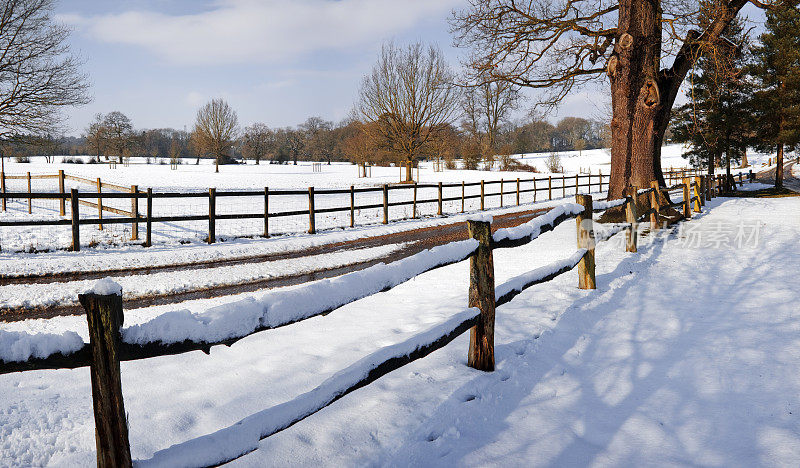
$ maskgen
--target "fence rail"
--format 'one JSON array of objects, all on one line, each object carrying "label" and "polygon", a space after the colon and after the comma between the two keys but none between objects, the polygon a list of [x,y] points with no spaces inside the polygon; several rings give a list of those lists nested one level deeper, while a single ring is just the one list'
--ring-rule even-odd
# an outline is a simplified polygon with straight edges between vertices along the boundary
[{"label": "fence rail", "polygon": [[[443,324],[400,343],[384,348],[349,367],[300,398],[315,395],[314,403],[294,412],[284,410],[263,413],[266,419],[262,424],[252,421],[247,425],[236,424],[212,434],[188,441],[158,452],[154,457],[168,465],[175,454],[188,447],[198,447],[205,444],[218,445],[211,450],[203,450],[196,463],[210,466],[225,463],[257,449],[257,443],[246,446],[223,446],[220,441],[243,440],[261,440],[302,420],[345,395],[374,381],[384,375],[441,348],[469,329],[468,365],[479,370],[494,371],[494,328],[496,307],[507,303],[523,291],[577,268],[579,289],[596,289],[595,268],[595,246],[620,231],[626,230],[625,251],[637,252],[638,221],[651,216],[651,230],[659,229],[659,218],[670,220],[665,211],[674,204],[664,202],[664,195],[672,189],[680,189],[683,194],[684,219],[691,219],[691,212],[699,212],[704,201],[717,193],[713,188],[718,181],[700,176],[668,188],[655,184],[648,189],[627,188],[624,199],[595,203],[590,195],[576,194],[576,203],[557,206],[545,214],[517,227],[501,229],[492,234],[490,220],[476,219],[466,221],[471,239],[448,244],[467,248],[453,258],[444,256],[389,286],[343,299],[336,305],[325,310],[308,311],[277,326],[283,326],[331,311],[360,299],[396,286],[429,271],[469,259],[470,280],[468,309]],[[108,294],[84,294],[79,298],[87,313],[91,338],[89,344],[75,354],[72,363],[67,356],[21,363],[1,363],[0,372],[70,366],[90,365],[95,413],[98,463],[130,465],[130,452],[120,376],[120,360],[158,355],[159,344],[133,345],[121,342],[119,331],[124,319],[121,291]],[[493,250],[520,246],[532,242],[545,232],[572,218],[576,218],[578,250],[570,257],[515,277],[497,287],[494,282]],[[624,206],[626,222],[613,227],[610,234],[595,237],[593,212]],[[206,349],[215,343],[185,342],[162,346],[163,355],[191,349]],[[255,432],[247,437],[218,437],[223,433],[240,430],[244,427]],[[263,326],[244,335],[223,341],[228,344],[251,334],[264,330]],[[431,256],[434,251],[426,251],[408,258]],[[138,346],[140,356],[125,355]],[[405,268],[391,263],[384,268]],[[371,276],[361,274],[366,282]]]}]

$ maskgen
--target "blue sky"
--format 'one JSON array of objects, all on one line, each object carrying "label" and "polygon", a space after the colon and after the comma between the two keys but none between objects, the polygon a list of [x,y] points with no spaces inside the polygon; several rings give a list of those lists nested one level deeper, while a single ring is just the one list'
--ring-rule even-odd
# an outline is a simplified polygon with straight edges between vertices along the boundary
[{"label": "blue sky", "polygon": [[118,110],[129,116],[137,128],[191,127],[197,108],[213,97],[224,97],[237,111],[242,125],[259,121],[273,127],[296,125],[314,114],[336,121],[346,117],[356,99],[361,77],[369,71],[384,40],[394,39],[400,42],[419,40],[438,43],[453,64],[457,64],[459,51],[452,48],[447,22],[451,9],[461,4],[461,0],[215,0],[136,0],[101,1],[71,0],[61,2],[57,11],[59,19],[72,27],[71,46],[84,60],[84,69],[91,79],[93,100],[90,104],[67,112],[71,133],[80,133],[96,113]]},{"label": "blue sky", "polygon": [[[61,0],[57,10],[58,18],[72,27],[71,45],[82,58],[92,85],[92,103],[66,112],[69,134],[80,134],[95,114],[118,110],[129,116],[137,128],[191,128],[197,109],[211,98],[224,97],[238,112],[241,125],[262,122],[270,126],[294,126],[314,114],[336,122],[346,117],[356,99],[361,78],[370,70],[382,42],[393,39],[400,43],[420,40],[438,44],[455,68],[463,52],[452,47],[447,22],[451,10],[465,5],[462,0]],[[596,116],[603,92],[590,90],[568,98],[558,115]]]}]

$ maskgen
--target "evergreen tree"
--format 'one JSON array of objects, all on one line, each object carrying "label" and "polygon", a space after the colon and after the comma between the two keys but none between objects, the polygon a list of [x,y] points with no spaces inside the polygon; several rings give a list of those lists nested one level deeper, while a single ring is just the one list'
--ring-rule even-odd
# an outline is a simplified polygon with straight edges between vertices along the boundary
[{"label": "evergreen tree", "polygon": [[782,188],[784,147],[797,146],[800,141],[800,13],[797,1],[781,1],[776,4],[774,8],[766,12],[765,32],[758,37],[760,44],[753,49],[754,62],[751,68],[751,73],[756,90],[752,103],[756,134],[756,147],[761,150],[777,149],[777,165],[775,183],[776,188]]},{"label": "evergreen tree", "polygon": [[[720,39],[712,43],[703,43],[694,67],[690,72],[687,96],[690,102],[674,111],[672,132],[674,141],[692,144],[686,155],[694,167],[706,167],[710,175],[724,160],[730,180],[730,163],[746,160],[747,138],[745,115],[749,98],[749,87],[745,79],[745,69],[749,50],[748,40],[741,19],[734,19],[723,33]],[[701,12],[714,11],[714,6],[719,0],[701,1]],[[701,24],[708,23],[712,19],[705,15],[701,15]]]}]

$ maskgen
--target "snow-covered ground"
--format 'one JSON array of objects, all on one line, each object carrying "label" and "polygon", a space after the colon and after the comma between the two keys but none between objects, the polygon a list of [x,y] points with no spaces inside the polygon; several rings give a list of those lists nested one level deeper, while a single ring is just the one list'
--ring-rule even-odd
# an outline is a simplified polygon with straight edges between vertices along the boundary
[{"label": "snow-covered ground", "polygon": [[[528,290],[496,311],[496,372],[484,373],[465,367],[468,333],[431,355],[402,368],[345,397],[299,423],[259,443],[247,438],[254,420],[265,425],[305,405],[313,388],[324,388],[383,352],[464,314],[467,301],[468,261],[437,269],[388,291],[356,301],[329,314],[249,336],[230,347],[215,346],[208,355],[198,352],[122,363],[122,376],[133,457],[141,461],[171,460],[179,465],[218,450],[212,437],[200,452],[190,450],[196,438],[222,430],[238,444],[259,449],[232,463],[236,466],[530,466],[641,465],[796,466],[800,463],[800,427],[796,397],[800,390],[800,321],[795,273],[800,264],[796,246],[800,232],[800,199],[716,199],[707,203],[704,213],[670,231],[640,239],[639,254],[624,253],[622,233],[597,246],[597,291],[578,290],[574,271]],[[0,377],[0,465],[84,466],[94,463],[94,437],[88,369],[11,373]],[[575,253],[574,223],[564,223],[527,246],[495,251],[496,284]],[[53,320],[50,331],[64,330],[66,322]]]},{"label": "snow-covered ground", "polygon": [[[360,187],[375,187],[400,181],[400,167],[372,167],[372,177],[359,179],[357,166],[348,163],[322,164],[322,172],[314,172],[311,162],[301,162],[297,165],[248,164],[224,166],[215,174],[210,160],[204,160],[199,166],[188,160],[172,171],[169,165],[147,165],[134,157],[130,166],[117,165],[115,169],[106,164],[64,164],[56,157],[54,163],[46,163],[43,157],[33,157],[29,163],[6,162],[6,175],[55,174],[60,169],[71,175],[127,187],[137,184],[141,191],[151,186],[156,192],[206,192],[210,186],[222,190],[290,189],[295,190]],[[418,181],[423,184],[506,180],[504,191],[509,195],[516,190],[516,178],[549,177],[545,162],[550,153],[514,155],[542,173],[472,170],[446,170],[435,173],[431,163],[421,163]],[[5,252],[36,251],[66,249],[71,243],[71,226],[40,226],[36,227],[0,227],[0,246]],[[153,244],[201,244],[208,234],[208,222],[200,221],[154,223]],[[610,170],[610,152],[604,148],[579,152],[558,152],[565,173],[572,175],[577,173],[608,174]],[[33,200],[32,214],[28,214],[27,199],[11,200],[7,212],[0,212],[0,221],[58,219],[58,202],[54,200]],[[125,224],[106,225],[101,232],[96,226],[81,226],[81,239],[84,246],[107,247],[129,244],[132,226]],[[174,199],[154,199],[153,216],[204,215],[208,213],[208,198],[178,198]],[[263,220],[218,220],[216,226],[217,238],[221,240],[262,235]],[[245,197],[217,197],[217,215],[239,213],[263,213],[263,196]],[[270,219],[270,230],[272,234],[305,232],[308,228],[307,214]],[[274,196],[270,199],[270,212],[307,210],[308,195],[302,195]],[[342,228],[349,225],[349,212],[317,213],[316,226],[318,230]],[[688,161],[680,156],[685,148],[679,144],[663,147],[662,164],[665,169],[687,167]],[[349,194],[322,195],[316,194],[316,209],[349,206]],[[383,214],[381,207],[355,211],[356,223],[362,225],[379,223]],[[59,188],[57,179],[33,179],[32,190],[36,192],[55,192]],[[381,204],[383,199],[380,191],[355,194],[356,205]],[[390,219],[411,218],[411,206],[394,206],[390,208]],[[411,201],[413,191],[407,189],[390,191],[390,202]],[[7,191],[27,192],[27,181],[23,179],[8,179]],[[129,199],[105,200],[104,205],[127,211],[131,209]],[[417,199],[436,200],[436,188],[420,188]],[[436,203],[418,205],[418,214],[430,216],[436,214]],[[95,187],[68,179],[67,187],[95,193]],[[567,191],[554,190],[553,197],[574,196],[573,179],[567,179]],[[752,153],[748,158],[757,171],[769,156]],[[444,202],[444,213],[460,212],[460,201]],[[97,209],[82,205],[80,211],[83,218],[97,217]],[[461,196],[461,187],[444,188],[444,198]],[[466,211],[478,209],[480,201],[476,198],[466,201]],[[487,198],[487,207],[497,207],[501,203],[498,196]],[[521,200],[524,204],[533,201],[533,193],[522,193]],[[465,189],[467,196],[478,194],[481,188],[474,186]],[[562,174],[555,174],[554,187],[560,187]],[[487,193],[498,193],[498,185],[487,186]],[[547,192],[539,191],[537,201],[547,197]],[[503,202],[507,206],[515,197],[508,195]],[[522,185],[523,190],[533,188],[532,182]],[[104,212],[104,217],[111,218],[119,215]],[[140,200],[140,210],[144,212],[144,200]],[[140,225],[140,239],[145,227]]]}]

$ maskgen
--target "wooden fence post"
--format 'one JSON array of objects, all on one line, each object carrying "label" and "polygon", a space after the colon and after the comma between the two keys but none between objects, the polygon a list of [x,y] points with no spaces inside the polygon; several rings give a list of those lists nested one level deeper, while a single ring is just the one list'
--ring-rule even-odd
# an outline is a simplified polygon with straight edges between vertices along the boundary
[{"label": "wooden fence post", "polygon": [[[579,174],[576,174],[575,179],[575,193],[576,195],[580,193],[579,190]],[[588,193],[592,193],[590,189]]]},{"label": "wooden fence post", "polygon": [[533,182],[533,189],[534,203],[536,202],[537,196],[537,180],[535,176],[534,175]]},{"label": "wooden fence post", "polygon": [[470,331],[470,341],[468,353],[468,366],[482,371],[493,371],[495,366],[494,351],[495,295],[494,269],[493,264],[491,223],[483,221],[470,221],[468,223],[468,231],[470,237],[477,240],[479,244],[477,251],[470,258],[470,266],[469,307],[477,307],[480,311],[480,316],[477,324]]},{"label": "wooden fence post", "polygon": [[552,200],[552,176],[548,176],[548,196],[549,200]]},{"label": "wooden fence post", "polygon": [[659,194],[660,189],[659,185],[657,181],[651,181],[651,188],[653,189],[650,193],[650,206],[651,210],[650,217],[650,226],[651,230],[655,230],[659,229],[658,217],[660,210],[660,192]]},{"label": "wooden fence post", "polygon": [[[58,176],[59,192],[61,195],[65,195],[65,176],[63,170],[58,170]],[[61,217],[65,216],[66,212],[66,198],[61,198],[59,202],[59,213]]]},{"label": "wooden fence post", "polygon": [[625,210],[626,218],[626,222],[631,225],[626,231],[626,251],[634,253],[638,251],[638,221],[637,223],[638,213],[636,200],[638,189],[636,186],[625,188],[624,194],[626,198]]},{"label": "wooden fence post", "polygon": [[90,342],[91,357],[90,368],[95,425],[95,433],[97,453],[97,466],[101,468],[131,467],[131,459],[127,423],[121,384],[119,348],[120,342],[120,328],[124,321],[121,292],[107,295],[101,295],[93,293],[79,294],[79,301],[86,311]]},{"label": "wooden fence post", "polygon": [[388,224],[389,218],[389,206],[388,195],[389,193],[388,184],[383,184],[383,219],[382,224]]},{"label": "wooden fence post", "polygon": [[350,187],[350,228],[354,227],[355,223],[355,196],[354,187],[352,184]]},{"label": "wooden fence post", "polygon": [[148,188],[147,191],[146,214],[146,236],[145,247],[150,247],[152,244],[152,217],[153,199],[152,188]]},{"label": "wooden fence post", "polygon": [[209,244],[215,243],[215,232],[216,210],[216,188],[209,188],[209,197],[208,220],[208,238],[207,240]]},{"label": "wooden fence post", "polygon": [[[566,177],[567,176],[563,175],[561,177],[562,187],[561,185],[562,191],[562,198],[566,198]],[[562,171],[563,173],[563,169],[562,167]]]},{"label": "wooden fence post", "polygon": [[694,192],[696,199],[694,202],[694,211],[699,213],[701,212],[700,191],[698,180],[696,176],[691,186],[694,189],[690,193]]},{"label": "wooden fence post", "polygon": [[[98,230],[103,230],[103,223],[102,225],[103,213],[102,199],[99,195],[97,199],[98,214],[98,218],[101,220],[98,224]],[[101,179],[97,177],[96,185],[98,194],[102,193],[102,186]]]},{"label": "wooden fence post", "polygon": [[[269,189],[267,185],[264,189],[264,225],[263,238],[269,238],[270,234],[269,233]],[[352,209],[351,211],[351,219],[352,217]]]},{"label": "wooden fence post", "polygon": [[516,183],[516,205],[519,206],[520,204],[520,178],[517,178]]},{"label": "wooden fence post", "polygon": [[698,188],[700,193],[698,194],[700,201],[701,206],[704,206],[706,200],[704,186],[705,188],[705,176],[703,175],[699,175],[696,179],[696,181],[700,181],[699,182]]},{"label": "wooden fence post", "polygon": [[482,212],[485,208],[485,184],[484,180],[481,180],[480,189],[480,209]]},{"label": "wooden fence post", "polygon": [[5,196],[7,192],[6,189],[6,179],[4,171],[0,173],[0,191],[1,189],[3,195],[2,204],[2,208],[4,212],[7,210],[7,202]]},{"label": "wooden fence post", "polygon": [[138,202],[138,198],[139,197],[135,196],[139,194],[138,185],[131,185],[131,193],[134,195],[131,199],[131,214],[134,219],[132,223],[131,230],[131,240],[138,240]]},{"label": "wooden fence post", "polygon": [[578,264],[579,289],[596,289],[595,270],[595,245],[593,229],[593,201],[591,195],[576,194],[576,203],[584,207],[584,211],[576,217],[577,227],[577,242],[578,248],[587,249],[586,253]]},{"label": "wooden fence post", "polygon": [[80,245],[79,204],[79,200],[78,189],[73,188],[71,191],[71,197],[70,201],[71,205],[71,217],[72,239],[72,243],[71,250],[76,252],[80,250]]},{"label": "wooden fence post", "polygon": [[504,182],[502,178],[500,180],[500,208],[502,208],[504,203]]},{"label": "wooden fence post", "polygon": [[414,182],[413,187],[413,191],[412,212],[412,219],[416,219],[417,213],[417,182]]},{"label": "wooden fence post", "polygon": [[691,219],[692,215],[690,198],[691,200],[691,184],[689,178],[683,178],[682,180],[683,186],[683,215],[686,220]]},{"label": "wooden fence post", "polygon": [[[32,193],[31,174],[30,172],[27,172],[27,190],[29,194]],[[32,199],[28,197],[28,214],[32,214]]]},{"label": "wooden fence post", "polygon": [[437,213],[440,217],[443,213],[443,189],[442,182],[438,182],[438,208]]},{"label": "wooden fence post", "polygon": [[316,234],[315,223],[315,208],[314,191],[314,187],[309,187],[308,192],[309,221],[309,227],[308,234]]},{"label": "wooden fence post", "polygon": [[461,213],[464,213],[465,209],[465,183],[466,182],[462,181],[462,185],[461,202]]}]

